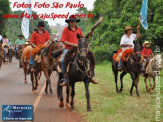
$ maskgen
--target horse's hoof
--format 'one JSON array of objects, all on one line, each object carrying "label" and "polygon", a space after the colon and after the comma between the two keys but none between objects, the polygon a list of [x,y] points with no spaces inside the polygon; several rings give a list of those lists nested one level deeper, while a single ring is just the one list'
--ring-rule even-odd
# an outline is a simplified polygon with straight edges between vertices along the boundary
[{"label": "horse's hoof", "polygon": [[122,89],[121,90],[120,88],[119,93],[122,93]]},{"label": "horse's hoof", "polygon": [[25,81],[24,84],[27,84],[27,81]]},{"label": "horse's hoof", "polygon": [[60,100],[59,107],[62,108],[64,107],[64,102],[61,102]]},{"label": "horse's hoof", "polygon": [[50,94],[53,94],[53,91],[50,91]]},{"label": "horse's hoof", "polygon": [[153,94],[153,92],[154,91],[150,90],[150,94]]},{"label": "horse's hoof", "polygon": [[38,85],[40,85],[40,82],[38,82]]},{"label": "horse's hoof", "polygon": [[37,90],[37,86],[35,86],[34,89]]},{"label": "horse's hoof", "polygon": [[130,94],[131,97],[133,97],[133,94]]},{"label": "horse's hoof", "polygon": [[48,91],[45,91],[46,94],[48,94]]},{"label": "horse's hoof", "polygon": [[87,109],[87,112],[92,112],[92,110],[91,109]]},{"label": "horse's hoof", "polygon": [[71,109],[71,105],[68,103],[67,102],[66,106],[69,111]]},{"label": "horse's hoof", "polygon": [[33,90],[32,93],[35,94],[36,94],[36,90]]},{"label": "horse's hoof", "polygon": [[69,110],[73,111],[74,110],[74,106],[71,106],[71,109]]},{"label": "horse's hoof", "polygon": [[142,98],[140,97],[142,96],[137,96],[138,99]]}]

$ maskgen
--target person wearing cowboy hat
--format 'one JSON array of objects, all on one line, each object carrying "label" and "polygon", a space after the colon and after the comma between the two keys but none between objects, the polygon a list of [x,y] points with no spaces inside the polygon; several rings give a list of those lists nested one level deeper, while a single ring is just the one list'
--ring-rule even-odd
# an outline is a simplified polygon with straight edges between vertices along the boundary
[{"label": "person wearing cowboy hat", "polygon": [[[61,40],[60,40],[65,46],[62,57],[61,62],[61,66],[63,79],[61,79],[61,82],[64,82],[59,85],[63,86],[67,86],[67,84],[68,84],[66,79],[64,77],[65,72],[66,74],[66,69],[63,62],[64,62],[64,58],[68,50],[73,46],[78,46],[78,41],[77,34],[79,34],[81,38],[83,35],[83,34],[80,28],[81,27],[76,26],[76,24],[80,22],[80,19],[76,18],[75,15],[70,15],[69,19],[66,19],[65,22],[68,23],[68,26],[64,28],[62,33]],[[97,82],[92,79],[91,80],[92,83],[97,84]]]},{"label": "person wearing cowboy hat", "polygon": [[118,68],[117,69],[121,71],[122,69],[122,61],[121,60],[122,52],[126,50],[127,49],[134,48],[134,43],[132,42],[136,41],[136,39],[140,37],[139,24],[137,27],[137,34],[134,34],[132,33],[133,29],[131,26],[126,26],[124,30],[125,34],[123,35],[121,39],[120,46],[122,47],[122,51],[120,55],[119,56],[120,60],[118,66]]},{"label": "person wearing cowboy hat", "polygon": [[21,45],[25,44],[25,39],[22,38],[25,37],[21,34],[17,36],[20,37],[15,41],[15,45],[16,53],[15,51],[17,57],[18,54],[18,50]]},{"label": "person wearing cowboy hat", "polygon": [[[30,40],[30,44],[34,47],[38,46],[43,44],[46,45],[50,43],[50,35],[48,31],[46,30],[45,29],[45,25],[43,21],[39,21],[41,22],[38,22],[38,29],[35,29],[35,30],[32,35]],[[29,74],[32,69],[33,71],[33,67],[35,66],[34,58],[32,54],[30,54],[29,68],[28,69],[27,74]]]},{"label": "person wearing cowboy hat", "polygon": [[144,58],[142,70],[145,71],[145,69],[147,65],[147,63],[151,57],[154,57],[153,53],[150,47],[150,42],[149,41],[145,41],[142,45],[143,49],[141,53]]}]

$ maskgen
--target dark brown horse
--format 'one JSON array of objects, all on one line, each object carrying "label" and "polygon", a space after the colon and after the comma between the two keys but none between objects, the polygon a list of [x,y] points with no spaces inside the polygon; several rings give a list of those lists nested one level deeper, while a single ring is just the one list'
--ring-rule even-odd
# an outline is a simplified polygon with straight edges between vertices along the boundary
[{"label": "dark brown horse", "polygon": [[16,57],[19,61],[19,68],[22,68],[22,60],[21,62],[22,57],[22,53],[25,46],[26,45],[21,45],[18,47],[17,56]]},{"label": "dark brown horse", "polygon": [[[49,45],[50,46],[41,50],[43,51],[40,51],[41,58],[41,62],[37,63],[36,64],[34,68],[34,71],[29,74],[31,74],[32,88],[33,93],[35,94],[37,92],[34,90],[37,90],[38,82],[38,74],[42,71],[43,71],[45,76],[47,80],[46,81],[46,86],[45,91],[47,95],[48,93],[48,85],[49,87],[50,94],[54,93],[52,92],[51,83],[50,77],[52,72],[57,70],[56,69],[56,68],[58,64],[58,58],[54,58],[51,56],[52,52],[55,52],[53,51],[58,50],[62,48],[62,44],[61,46],[60,42],[55,41],[54,43],[54,41]],[[34,83],[34,78],[36,82],[35,81],[35,86]]]},{"label": "dark brown horse", "polygon": [[8,58],[9,63],[12,63],[12,58],[15,54],[15,50],[13,48],[9,48],[7,56]]},{"label": "dark brown horse", "polygon": [[118,90],[117,79],[118,73],[117,66],[118,66],[117,62],[113,60],[112,63],[112,68],[114,75],[116,87],[116,91],[117,93],[121,93],[123,89],[123,77],[128,73],[130,73],[132,80],[132,85],[130,91],[130,95],[132,95],[133,88],[135,85],[137,97],[141,96],[139,95],[137,83],[138,83],[140,73],[142,72],[141,69],[142,65],[142,61],[141,63],[142,59],[141,52],[142,48],[140,44],[134,42],[134,46],[133,53],[132,52],[128,60],[128,61],[123,64],[123,71],[120,75],[121,86],[120,90]]},{"label": "dark brown horse", "polygon": [[[95,58],[93,54],[88,48],[88,42],[86,38],[82,37],[80,38],[78,34],[78,47],[72,47],[67,53],[64,60],[65,65],[67,68],[66,78],[69,84],[66,88],[67,97],[66,98],[66,105],[68,109],[74,109],[74,105],[75,87],[75,83],[81,81],[83,81],[85,85],[86,94],[87,104],[87,111],[91,111],[90,99],[89,88],[90,79],[93,77],[93,70],[95,66]],[[62,74],[60,72],[59,77],[57,91],[58,97],[60,100],[59,106],[62,107],[64,106],[63,99],[62,88],[63,87],[59,85],[62,78]],[[71,101],[69,104],[69,99],[70,87],[71,89]]]},{"label": "dark brown horse", "polygon": [[4,56],[4,52],[2,47],[2,43],[0,41],[0,68],[1,68]]}]

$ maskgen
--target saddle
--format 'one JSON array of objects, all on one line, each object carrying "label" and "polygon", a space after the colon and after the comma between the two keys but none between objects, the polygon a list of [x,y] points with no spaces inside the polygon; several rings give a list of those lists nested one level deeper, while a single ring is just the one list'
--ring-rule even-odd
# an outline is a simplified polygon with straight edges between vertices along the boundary
[{"label": "saddle", "polygon": [[113,56],[113,60],[115,60],[118,64],[120,60],[120,54],[121,56],[122,54],[121,59],[123,62],[127,62],[129,58],[133,51],[133,48],[127,49],[126,50],[122,52],[122,48],[118,50],[117,51]]}]

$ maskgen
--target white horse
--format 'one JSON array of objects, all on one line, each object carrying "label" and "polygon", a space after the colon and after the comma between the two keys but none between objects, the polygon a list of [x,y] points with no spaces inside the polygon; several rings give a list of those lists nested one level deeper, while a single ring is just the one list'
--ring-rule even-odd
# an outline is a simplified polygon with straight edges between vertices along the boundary
[{"label": "white horse", "polygon": [[[156,85],[156,81],[155,80],[156,76],[160,76],[160,72],[162,68],[162,54],[157,54],[151,59],[150,60],[146,68],[144,75],[145,79],[144,80],[146,86],[146,90],[150,92],[152,94],[154,89]],[[148,88],[147,82],[147,78],[149,78],[150,88]],[[153,78],[154,84],[152,88],[151,78]]]}]

